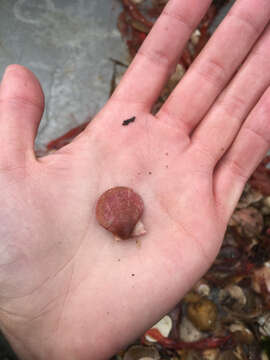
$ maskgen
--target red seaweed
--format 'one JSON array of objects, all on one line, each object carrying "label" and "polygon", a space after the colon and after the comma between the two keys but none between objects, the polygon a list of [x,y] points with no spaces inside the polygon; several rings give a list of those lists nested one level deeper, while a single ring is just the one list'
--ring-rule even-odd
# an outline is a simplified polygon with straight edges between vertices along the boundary
[{"label": "red seaweed", "polygon": [[169,338],[164,337],[159,331],[158,329],[152,328],[147,331],[144,336],[142,340],[143,343],[145,343],[145,336],[148,335],[155,339],[157,341],[164,347],[170,349],[180,350],[181,349],[190,349],[201,350],[217,348],[224,346],[231,338],[231,335],[230,335],[223,337],[210,337],[196,341],[192,342],[176,341]]},{"label": "red seaweed", "polygon": [[89,123],[90,120],[70,130],[63,135],[53,140],[47,144],[47,150],[51,151],[52,150],[56,150],[61,148],[69,143],[78,135],[84,130]]},{"label": "red seaweed", "polygon": [[122,0],[123,5],[133,19],[139,21],[150,29],[153,25],[153,23],[147,19],[146,18],[138,9],[136,5],[129,0]]}]

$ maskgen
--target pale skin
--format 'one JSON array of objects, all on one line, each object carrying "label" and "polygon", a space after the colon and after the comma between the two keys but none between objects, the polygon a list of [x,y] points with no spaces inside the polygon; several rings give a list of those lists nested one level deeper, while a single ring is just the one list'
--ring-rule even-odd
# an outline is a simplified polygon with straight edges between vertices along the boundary
[{"label": "pale skin", "polygon": [[[53,154],[37,159],[34,154],[33,143],[44,106],[44,98],[38,81],[30,71],[18,65],[8,66],[2,80],[0,90],[0,137],[1,141],[0,168],[1,199],[0,218],[0,326],[21,359],[105,360],[134,340],[172,308],[206,271],[214,260],[221,245],[226,226],[247,180],[268,150],[270,141],[270,27],[270,0],[238,0],[207,46],[155,117],[150,111],[169,75],[173,70],[186,41],[209,6],[210,0],[171,0],[143,45],[115,93],[84,132],[72,143]],[[140,194],[146,207],[142,218],[148,233],[140,238],[140,246],[133,240],[115,242],[111,234],[98,225],[95,216],[95,205],[99,195],[112,186],[129,186]],[[122,121],[136,115],[136,121],[127,126],[122,126]]]}]

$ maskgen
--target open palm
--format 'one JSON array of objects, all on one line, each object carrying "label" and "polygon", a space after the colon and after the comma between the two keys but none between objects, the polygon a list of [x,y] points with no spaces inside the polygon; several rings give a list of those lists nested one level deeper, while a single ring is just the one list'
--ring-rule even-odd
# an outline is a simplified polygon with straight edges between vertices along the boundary
[{"label": "open palm", "polygon": [[[0,321],[2,329],[19,355],[26,359],[105,359],[139,335],[178,302],[183,295],[204,273],[213,261],[220,247],[227,223],[248,178],[268,149],[270,140],[270,94],[268,89],[270,78],[270,29],[266,27],[270,18],[270,4],[268,0],[239,0],[206,47],[155,117],[150,114],[152,106],[173,69],[188,37],[205,12],[211,0],[171,0],[143,45],[113,96],[84,132],[70,144],[55,153],[39,159],[34,157],[33,142],[43,109],[43,96],[38,82],[30,71],[17,65],[9,66],[0,85],[0,136],[2,143],[0,162],[1,203],[0,222]],[[113,186],[129,186],[143,197],[145,208],[143,220],[148,234],[141,237],[139,245],[134,239],[116,242],[111,234],[98,225],[95,216],[95,205],[100,194]],[[136,120],[127,126],[121,126],[123,121],[134,116]]]}]

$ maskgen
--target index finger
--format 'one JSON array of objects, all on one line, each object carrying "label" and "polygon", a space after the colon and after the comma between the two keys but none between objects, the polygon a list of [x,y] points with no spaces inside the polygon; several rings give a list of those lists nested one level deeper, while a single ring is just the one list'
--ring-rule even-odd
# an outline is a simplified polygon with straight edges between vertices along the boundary
[{"label": "index finger", "polygon": [[150,108],[157,98],[166,82],[173,71],[181,53],[187,41],[209,7],[211,0],[170,0],[166,6],[139,50],[117,89],[112,96],[112,100],[136,103],[142,104],[143,107]]}]

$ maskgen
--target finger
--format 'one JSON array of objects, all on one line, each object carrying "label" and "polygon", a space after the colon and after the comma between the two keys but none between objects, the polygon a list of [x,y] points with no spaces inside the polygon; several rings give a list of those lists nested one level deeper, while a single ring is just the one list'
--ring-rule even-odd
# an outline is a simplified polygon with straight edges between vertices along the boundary
[{"label": "finger", "polygon": [[239,72],[232,81],[230,85],[220,96],[206,117],[195,130],[192,136],[192,146],[199,149],[210,158],[214,166],[223,155],[231,144],[246,117],[256,104],[270,84],[270,65],[269,61],[270,53],[270,25],[261,39],[248,58]]},{"label": "finger", "polygon": [[221,212],[228,220],[239,199],[246,182],[270,148],[270,88],[268,88],[260,100],[243,125],[232,146],[219,163],[214,173],[214,192],[217,204]]},{"label": "finger", "polygon": [[270,15],[270,4],[269,0],[238,0],[235,4],[208,43],[174,91],[163,106],[157,116],[165,121],[172,122],[174,126],[178,126],[188,134],[190,133],[207,112],[225,86],[244,60],[253,45],[266,26],[269,21]]},{"label": "finger", "polygon": [[36,133],[44,108],[44,98],[42,90],[38,80],[31,71],[24,67],[19,65],[9,65],[6,70],[3,77],[0,88],[0,142],[2,145],[1,150],[0,165],[3,167],[16,166],[21,164],[29,157],[34,158],[34,141]]},{"label": "finger", "polygon": [[112,97],[113,100],[143,104],[144,107],[150,108],[158,97],[169,76],[174,69],[181,52],[195,27],[199,22],[211,2],[210,0],[170,0],[165,8],[138,52],[136,56]]}]

